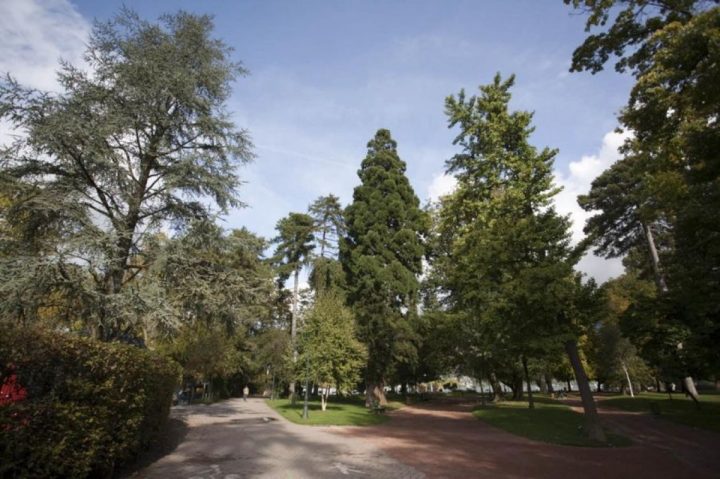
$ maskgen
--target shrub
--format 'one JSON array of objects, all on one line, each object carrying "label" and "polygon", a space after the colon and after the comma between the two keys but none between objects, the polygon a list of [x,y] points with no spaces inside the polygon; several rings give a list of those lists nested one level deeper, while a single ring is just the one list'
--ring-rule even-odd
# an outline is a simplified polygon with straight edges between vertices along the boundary
[{"label": "shrub", "polygon": [[118,465],[131,459],[153,439],[167,419],[173,391],[181,373],[177,364],[150,351],[119,343],[107,343],[63,333],[4,326],[0,339],[0,385],[15,373],[18,382],[28,392],[25,399],[0,406],[0,477],[72,477],[109,476]]}]

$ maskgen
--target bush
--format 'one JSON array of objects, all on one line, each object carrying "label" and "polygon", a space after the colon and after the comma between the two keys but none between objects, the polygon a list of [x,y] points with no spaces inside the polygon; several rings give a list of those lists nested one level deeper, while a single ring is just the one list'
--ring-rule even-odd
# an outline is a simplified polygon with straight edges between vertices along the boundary
[{"label": "bush", "polygon": [[124,344],[99,342],[95,340],[62,333],[2,326],[4,332],[0,336],[0,384],[15,373],[18,383],[28,391],[26,399],[0,406],[0,477],[70,477],[109,476],[118,465],[131,459],[155,437],[168,417],[173,391],[181,373],[177,364],[152,352]]}]

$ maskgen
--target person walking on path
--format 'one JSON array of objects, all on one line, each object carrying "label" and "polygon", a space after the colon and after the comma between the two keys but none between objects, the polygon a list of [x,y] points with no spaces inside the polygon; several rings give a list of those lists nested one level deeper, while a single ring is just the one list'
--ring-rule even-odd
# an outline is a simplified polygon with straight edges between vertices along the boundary
[{"label": "person walking on path", "polygon": [[247,385],[245,385],[245,386],[243,389],[243,400],[246,401],[249,394],[249,389]]}]

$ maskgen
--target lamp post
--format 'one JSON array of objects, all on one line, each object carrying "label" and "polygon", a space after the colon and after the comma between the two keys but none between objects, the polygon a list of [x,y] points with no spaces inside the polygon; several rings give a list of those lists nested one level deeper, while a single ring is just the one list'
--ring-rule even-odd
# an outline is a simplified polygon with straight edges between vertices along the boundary
[{"label": "lamp post", "polygon": [[309,363],[306,357],[306,374],[304,386],[305,390],[304,394],[303,419],[308,419],[309,417],[308,409],[309,389],[308,376],[309,378]]}]

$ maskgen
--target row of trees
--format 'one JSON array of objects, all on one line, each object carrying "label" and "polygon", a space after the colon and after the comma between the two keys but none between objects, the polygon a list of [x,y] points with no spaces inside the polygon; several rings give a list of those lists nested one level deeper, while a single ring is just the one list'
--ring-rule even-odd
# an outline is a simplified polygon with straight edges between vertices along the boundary
[{"label": "row of trees", "polygon": [[[248,383],[273,390],[285,385],[294,399],[299,380],[319,386],[324,408],[330,391],[365,390],[367,405],[384,404],[386,386],[407,386],[435,379],[450,371],[488,382],[499,395],[504,383],[533,407],[532,382],[551,390],[554,379],[578,381],[591,437],[603,439],[588,381],[588,372],[605,385],[684,380],[688,391],[696,397],[692,377],[717,375],[718,254],[716,236],[718,115],[716,43],[720,20],[715,1],[623,2],[618,11],[610,1],[565,0],[590,12],[588,27],[604,26],[617,11],[613,26],[589,38],[575,52],[572,69],[599,71],[612,53],[620,55],[619,69],[631,69],[638,81],[620,121],[634,133],[624,148],[624,158],[600,176],[579,203],[589,211],[600,211],[587,224],[588,239],[577,247],[570,243],[569,220],[554,210],[553,163],[558,150],[531,145],[532,113],[509,109],[514,78],[497,76],[474,97],[461,92],[446,99],[447,124],[456,131],[457,154],[446,162],[447,173],[458,179],[456,191],[422,208],[389,131],[381,128],[369,142],[351,204],[344,208],[333,194],[318,198],[305,212],[291,213],[277,223],[277,236],[269,243],[245,229],[225,231],[216,224],[217,216],[239,205],[237,167],[253,158],[248,135],[231,122],[225,108],[232,81],[245,70],[230,59],[230,48],[213,37],[210,18],[181,13],[150,23],[125,10],[111,22],[95,24],[86,55],[90,73],[65,64],[59,74],[62,94],[27,90],[9,77],[0,84],[0,112],[21,134],[3,151],[0,199],[0,309],[3,319],[23,323],[39,322],[88,334],[104,341],[121,340],[158,349],[179,361],[189,381],[205,381],[218,393],[230,393]],[[606,256],[625,256],[627,274],[599,288],[574,269],[590,246]],[[309,289],[299,288],[307,268]]]}]

